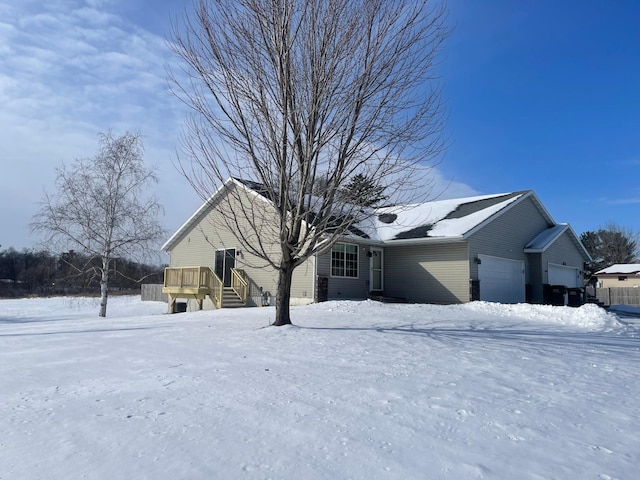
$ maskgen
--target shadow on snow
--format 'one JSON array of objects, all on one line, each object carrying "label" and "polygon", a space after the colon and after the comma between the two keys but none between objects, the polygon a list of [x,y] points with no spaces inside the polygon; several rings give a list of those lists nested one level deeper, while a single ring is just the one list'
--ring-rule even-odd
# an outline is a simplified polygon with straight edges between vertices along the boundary
[{"label": "shadow on snow", "polygon": [[115,332],[133,331],[142,330],[148,330],[155,327],[124,327],[122,328],[89,329],[81,330],[51,331],[52,332],[35,332],[13,333],[8,333],[6,334],[0,333],[0,337],[12,337],[35,336],[61,335],[68,334],[85,334],[92,333]]},{"label": "shadow on snow", "polygon": [[578,347],[591,347],[621,353],[632,353],[636,356],[640,350],[640,330],[628,325],[617,331],[594,331],[578,332],[557,330],[553,331],[541,331],[522,329],[513,329],[487,328],[472,326],[466,328],[428,327],[419,327],[414,324],[385,327],[378,326],[366,327],[334,327],[300,326],[301,329],[318,330],[366,331],[390,334],[421,336],[437,341],[449,344],[453,342],[461,344],[469,342],[488,348],[493,346],[516,345],[520,348],[534,348],[538,350],[543,346]]}]

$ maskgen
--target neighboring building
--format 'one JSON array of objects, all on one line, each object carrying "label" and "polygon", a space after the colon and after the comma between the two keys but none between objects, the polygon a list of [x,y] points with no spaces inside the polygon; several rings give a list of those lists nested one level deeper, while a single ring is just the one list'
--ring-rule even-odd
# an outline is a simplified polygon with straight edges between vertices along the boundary
[{"label": "neighboring building", "polygon": [[[543,303],[549,286],[583,287],[583,264],[592,259],[569,224],[557,224],[532,190],[429,202],[421,204],[381,208],[372,211],[369,220],[359,224],[327,253],[309,259],[295,270],[291,297],[293,305],[336,299],[364,299],[371,296],[399,299],[407,302],[449,304],[480,300],[508,303],[530,302]],[[237,289],[231,284],[238,267],[247,284],[246,304],[254,305],[271,302],[276,290],[277,274],[264,262],[243,251],[230,228],[243,229],[241,217],[234,228],[223,221],[223,198],[230,189],[241,193],[239,204],[230,208],[259,209],[263,213],[274,206],[259,193],[261,185],[230,178],[162,247],[170,256],[170,265],[165,280],[172,274],[174,280],[184,267],[204,267],[215,272],[227,289]],[[217,302],[208,300],[208,281],[199,269],[201,281],[194,289],[165,288],[174,303],[177,298],[197,299],[189,308],[210,308]]]},{"label": "neighboring building", "polygon": [[640,264],[615,264],[597,272],[593,275],[597,278],[597,288],[614,288],[618,287],[625,288],[636,288],[640,287]]}]

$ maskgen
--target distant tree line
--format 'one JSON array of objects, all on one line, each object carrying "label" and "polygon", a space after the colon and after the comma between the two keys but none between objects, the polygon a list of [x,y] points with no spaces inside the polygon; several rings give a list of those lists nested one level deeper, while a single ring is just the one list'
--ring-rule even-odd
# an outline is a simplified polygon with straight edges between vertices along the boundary
[{"label": "distant tree line", "polygon": [[[71,295],[92,295],[99,291],[102,262],[99,257],[93,257],[71,250],[58,255],[52,254],[46,251],[38,251],[26,249],[20,252],[10,248],[0,251],[0,297]],[[112,293],[138,293],[141,283],[163,283],[163,266],[142,264],[121,258],[114,258],[111,264],[111,279],[108,287]]]}]

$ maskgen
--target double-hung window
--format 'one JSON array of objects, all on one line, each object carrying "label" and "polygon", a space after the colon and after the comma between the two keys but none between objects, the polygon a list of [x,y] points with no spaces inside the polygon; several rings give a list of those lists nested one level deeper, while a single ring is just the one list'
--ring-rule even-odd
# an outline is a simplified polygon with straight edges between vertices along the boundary
[{"label": "double-hung window", "polygon": [[332,247],[331,254],[331,275],[334,277],[339,277],[358,278],[358,246],[354,244],[337,243]]}]

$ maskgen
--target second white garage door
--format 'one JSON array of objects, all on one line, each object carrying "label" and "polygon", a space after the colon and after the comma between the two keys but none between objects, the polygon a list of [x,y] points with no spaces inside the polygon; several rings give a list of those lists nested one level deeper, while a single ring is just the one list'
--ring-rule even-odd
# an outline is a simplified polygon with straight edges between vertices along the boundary
[{"label": "second white garage door", "polygon": [[525,302],[525,268],[524,261],[514,260],[503,258],[484,255],[478,255],[480,262],[478,266],[478,274],[480,282],[480,300],[487,301],[505,303],[520,303]]},{"label": "second white garage door", "polygon": [[578,268],[550,263],[548,265],[548,283],[551,285],[563,285],[570,288],[577,287],[582,287],[580,274],[580,270]]}]

